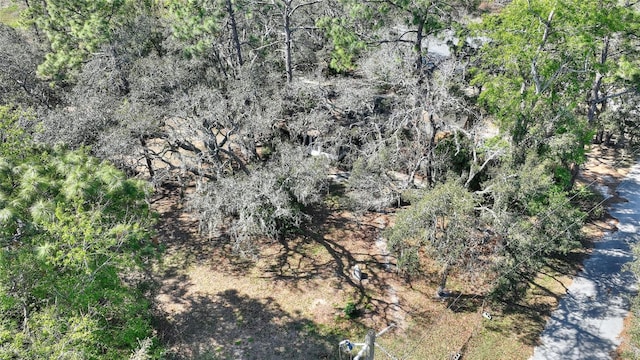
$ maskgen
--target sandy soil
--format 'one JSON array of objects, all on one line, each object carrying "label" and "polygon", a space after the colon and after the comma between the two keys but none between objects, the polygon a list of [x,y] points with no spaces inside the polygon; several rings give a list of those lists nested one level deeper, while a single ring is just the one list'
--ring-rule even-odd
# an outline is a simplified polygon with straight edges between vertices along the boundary
[{"label": "sandy soil", "polygon": [[634,162],[634,155],[625,150],[594,145],[588,155],[587,161],[582,167],[577,182],[582,185],[587,186],[603,194],[604,198],[601,204],[605,210],[605,214],[602,218],[592,221],[584,228],[590,241],[596,241],[609,231],[615,231],[617,222],[605,209],[616,202],[627,201],[619,196],[616,190],[621,181],[629,173],[630,167]]},{"label": "sandy soil", "polygon": [[[422,304],[425,295],[435,292],[427,282],[408,283],[391,270],[394,259],[387,253],[379,235],[388,222],[385,214],[374,214],[358,217],[350,213],[317,209],[315,223],[308,226],[304,233],[281,242],[275,241],[262,244],[258,258],[254,261],[238,258],[231,253],[231,246],[222,239],[204,239],[197,234],[197,222],[182,211],[179,198],[169,189],[158,195],[153,205],[161,214],[158,242],[167,248],[162,262],[157,265],[159,287],[155,298],[159,335],[168,344],[174,358],[203,358],[213,355],[223,358],[257,359],[310,358],[334,358],[337,344],[340,340],[334,332],[348,333],[368,328],[381,329],[393,323],[396,333],[404,331],[413,315],[428,313]],[[346,320],[343,309],[350,302],[355,304],[359,315],[357,320]],[[359,282],[352,274],[356,264],[364,274]]]},{"label": "sandy soil", "polygon": [[[330,208],[331,204],[313,210],[317,217],[301,234],[281,242],[274,241],[261,244],[261,252],[254,262],[233,256],[230,245],[224,238],[208,239],[200,237],[197,232],[197,221],[182,211],[182,203],[175,189],[163,189],[154,200],[154,208],[161,213],[158,241],[166,250],[156,269],[158,285],[155,298],[157,328],[161,339],[169,346],[171,359],[336,359],[337,343],[346,336],[358,342],[369,327],[378,330],[395,323],[396,328],[383,336],[381,344],[398,347],[390,349],[402,358],[424,358],[425,354],[418,352],[407,354],[404,349],[419,345],[435,354],[453,354],[466,345],[473,334],[482,305],[482,290],[467,285],[472,282],[452,276],[449,285],[461,293],[454,310],[449,308],[450,303],[433,300],[437,278],[437,268],[417,279],[407,279],[390,270],[395,260],[386,251],[379,232],[390,222],[387,214],[372,214],[360,216]],[[629,161],[620,151],[604,148],[595,148],[578,181],[591,187],[603,187],[613,195],[605,204],[623,200],[615,196],[615,188],[625,174]],[[605,217],[588,226],[587,232],[594,241],[605,232],[615,229],[615,218]],[[357,319],[346,320],[343,310],[349,302],[356,304]],[[357,264],[364,275],[361,282],[354,278],[353,269]],[[533,346],[533,339],[517,346]],[[535,334],[519,334],[527,338],[536,338]]]}]

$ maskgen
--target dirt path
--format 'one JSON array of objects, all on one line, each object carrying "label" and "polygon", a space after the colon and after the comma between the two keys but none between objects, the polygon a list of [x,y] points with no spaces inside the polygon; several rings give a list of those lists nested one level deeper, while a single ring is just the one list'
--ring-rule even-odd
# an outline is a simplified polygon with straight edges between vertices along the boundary
[{"label": "dirt path", "polygon": [[[406,318],[402,310],[396,288],[391,280],[386,286],[386,290],[390,305],[390,309],[393,324],[401,331],[407,330]],[[376,239],[375,244],[379,251],[382,258],[382,263],[385,271],[390,272],[394,271],[394,265],[388,249],[387,241],[381,234]],[[379,221],[381,231],[385,229],[387,225],[386,219]]]}]

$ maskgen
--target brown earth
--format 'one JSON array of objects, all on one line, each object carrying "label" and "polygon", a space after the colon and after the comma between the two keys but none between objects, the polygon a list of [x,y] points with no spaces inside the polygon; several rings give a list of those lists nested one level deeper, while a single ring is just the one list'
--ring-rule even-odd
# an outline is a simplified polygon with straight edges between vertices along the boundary
[{"label": "brown earth", "polygon": [[[396,260],[386,254],[379,236],[394,214],[368,214],[359,216],[342,210],[330,201],[314,210],[314,223],[306,226],[304,232],[285,240],[262,243],[256,260],[241,259],[233,254],[229,240],[223,237],[208,239],[198,235],[196,220],[183,211],[181,199],[173,189],[162,189],[156,196],[152,204],[161,216],[157,242],[166,249],[155,269],[158,285],[155,297],[155,305],[158,335],[169,348],[169,359],[338,359],[337,344],[348,337],[352,342],[361,342],[368,328],[379,330],[391,324],[397,326],[377,340],[396,358],[410,359],[443,358],[469,347],[480,349],[498,333],[507,332],[512,342],[502,356],[492,352],[496,359],[526,359],[531,352],[544,321],[539,314],[550,312],[559,296],[548,291],[532,291],[530,314],[495,314],[505,319],[499,329],[482,328],[479,314],[485,309],[481,294],[485,290],[468,284],[485,282],[478,278],[473,281],[453,275],[448,285],[455,290],[455,298],[444,301],[434,299],[438,269],[430,264],[423,275],[409,279],[387,269]],[[578,180],[582,185],[607,187],[612,194],[629,167],[632,158],[614,149],[595,147]],[[571,281],[566,275],[578,271],[583,252],[573,259],[575,266],[567,266],[550,277],[560,293]],[[605,216],[584,229],[593,242],[605,232],[615,230],[615,219]],[[356,317],[348,319],[343,310],[350,302],[356,306]],[[353,269],[357,264],[365,275],[361,281],[354,278]],[[623,201],[614,196],[603,203]],[[484,354],[472,356],[473,348],[468,358],[484,358]]]},{"label": "brown earth", "polygon": [[[626,201],[619,197],[616,189],[620,183],[628,173],[629,169],[632,164],[632,160],[627,153],[623,153],[619,150],[605,147],[594,147],[589,155],[586,163],[579,176],[578,183],[585,186],[588,186],[596,190],[601,189],[607,191],[610,197],[603,200],[602,205],[605,209],[609,206],[617,202]],[[605,212],[604,217],[592,221],[588,226],[593,235],[596,239],[607,231],[611,231],[616,229],[617,220]]]},{"label": "brown earth", "polygon": [[[308,358],[320,359],[334,357],[339,334],[348,334],[364,327],[382,328],[392,323],[397,324],[400,332],[406,327],[406,319],[410,314],[423,312],[415,299],[424,297],[423,283],[413,290],[393,273],[385,271],[385,258],[374,242],[387,221],[385,215],[368,215],[356,219],[353,214],[319,209],[315,221],[306,232],[289,240],[264,243],[255,262],[239,258],[231,252],[231,244],[221,239],[204,239],[197,234],[197,222],[182,211],[179,199],[170,191],[166,191],[154,200],[154,208],[161,213],[158,242],[167,247],[163,260],[157,267],[160,287],[155,298],[160,337],[169,345],[174,358],[205,358],[214,354],[222,358],[263,359]],[[360,315],[357,321],[346,320],[343,309],[350,302],[354,303]],[[351,273],[356,264],[367,277],[358,282]]]}]

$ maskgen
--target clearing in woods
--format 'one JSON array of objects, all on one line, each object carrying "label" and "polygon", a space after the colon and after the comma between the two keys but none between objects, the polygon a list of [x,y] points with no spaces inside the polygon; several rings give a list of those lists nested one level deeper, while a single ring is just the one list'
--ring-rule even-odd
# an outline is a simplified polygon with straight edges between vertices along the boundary
[{"label": "clearing in woods", "polygon": [[[337,357],[337,343],[345,336],[360,336],[369,326],[379,330],[392,323],[396,324],[396,333],[407,331],[410,315],[430,311],[421,307],[421,299],[435,292],[423,282],[411,285],[391,271],[391,259],[379,234],[388,221],[386,214],[373,214],[356,218],[349,212],[318,209],[314,221],[303,233],[281,242],[276,241],[263,245],[256,262],[234,256],[224,238],[204,240],[197,233],[197,222],[181,211],[178,199],[169,191],[156,199],[153,206],[162,214],[159,236],[166,249],[163,261],[158,266],[157,273],[162,275],[156,299],[162,337],[169,344],[176,358],[212,358],[267,359],[300,358],[319,359]],[[356,306],[350,320],[343,310],[350,302]],[[364,273],[360,282],[352,274],[356,264]]]},{"label": "clearing in woods", "polygon": [[[345,339],[361,343],[369,327],[378,331],[393,323],[396,327],[376,340],[395,359],[442,359],[462,351],[467,359],[528,359],[547,317],[570,282],[570,275],[577,271],[587,251],[576,251],[568,261],[559,261],[536,279],[527,298],[521,303],[490,307],[483,299],[485,281],[480,275],[473,278],[452,275],[448,286],[455,295],[444,301],[434,298],[438,280],[438,266],[426,263],[424,274],[409,279],[393,272],[394,258],[388,253],[384,239],[380,237],[381,230],[393,222],[393,214],[368,214],[356,216],[330,201],[314,209],[314,220],[295,236],[263,244],[255,262],[240,258],[231,253],[231,246],[225,238],[205,239],[198,235],[196,220],[183,210],[177,191],[165,188],[156,195],[152,205],[161,214],[158,239],[165,251],[154,272],[158,283],[154,299],[159,336],[168,347],[170,358],[179,359],[339,359],[338,342]],[[620,154],[608,149],[595,149],[581,177],[581,183],[608,187],[612,194],[628,163],[620,163]],[[604,217],[585,228],[588,239],[594,240],[615,226],[613,220]],[[363,272],[362,280],[358,281],[352,274],[356,264]],[[348,316],[344,310],[354,304],[356,310]],[[483,311],[491,312],[492,320],[488,320],[481,315]],[[381,350],[375,358],[388,356]]]}]

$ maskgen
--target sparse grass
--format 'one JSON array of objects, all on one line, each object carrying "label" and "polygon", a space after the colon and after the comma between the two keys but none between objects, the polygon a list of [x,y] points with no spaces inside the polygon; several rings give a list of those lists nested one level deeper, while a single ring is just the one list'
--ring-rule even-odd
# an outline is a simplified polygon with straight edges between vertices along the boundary
[{"label": "sparse grass", "polygon": [[[525,298],[517,304],[490,304],[482,301],[488,280],[480,274],[474,278],[462,278],[452,273],[448,285],[449,290],[461,292],[463,296],[451,306],[453,300],[443,301],[434,298],[440,268],[436,263],[427,261],[423,264],[422,273],[409,279],[385,271],[380,262],[382,258],[375,244],[379,227],[379,215],[362,215],[357,218],[342,209],[340,195],[335,195],[314,218],[314,223],[303,233],[287,239],[264,244],[257,262],[242,264],[220,249],[210,252],[205,262],[187,254],[176,253],[166,260],[167,267],[174,268],[183,263],[193,264],[185,269],[179,282],[168,278],[164,284],[166,293],[179,292],[179,297],[174,299],[164,293],[159,302],[171,315],[169,319],[181,332],[179,344],[190,343],[198,347],[203,342],[215,350],[215,358],[225,359],[242,356],[243,351],[254,351],[267,343],[273,348],[270,354],[255,355],[265,359],[291,358],[287,344],[292,333],[307,350],[333,349],[328,358],[336,358],[335,349],[340,340],[348,339],[354,342],[362,342],[368,329],[379,330],[397,320],[387,288],[393,286],[405,328],[390,331],[376,340],[394,357],[404,359],[445,359],[460,351],[465,359],[487,359],[524,360],[529,358],[550,313],[566,290],[588,251],[581,249],[561,259],[552,259],[533,281]],[[202,312],[197,308],[203,308],[217,317],[213,323],[195,327]],[[595,239],[606,229],[604,220],[584,232],[586,236]],[[358,263],[368,278],[360,283],[352,279],[351,268]],[[348,319],[344,311],[348,304],[361,312],[360,317]],[[484,309],[492,314],[491,321],[481,316]],[[255,317],[263,319],[264,324],[256,324]],[[183,285],[179,291],[174,290],[175,283]],[[315,357],[298,354],[302,359]],[[216,332],[218,327],[225,328],[224,332]],[[265,339],[265,333],[276,330]]]},{"label": "sparse grass", "polygon": [[357,305],[352,301],[348,301],[343,310],[344,316],[348,319],[353,319],[359,316],[360,315],[360,311],[357,307]]},{"label": "sparse grass", "polygon": [[324,204],[330,209],[339,209],[344,206],[342,204],[346,201],[343,197],[336,195],[330,194],[326,196],[324,200]]},{"label": "sparse grass", "polygon": [[194,263],[194,255],[182,250],[174,250],[176,251],[164,252],[159,260],[153,264],[153,272],[161,276],[181,274],[187,270],[190,265]]},{"label": "sparse grass", "polygon": [[640,359],[640,348],[638,348],[638,344],[640,344],[640,326],[637,315],[640,311],[640,304],[637,298],[633,301],[630,313],[624,321],[624,326],[625,330],[621,336],[623,340],[621,345],[617,353],[619,359],[628,360],[636,360]]},{"label": "sparse grass", "polygon": [[[624,320],[624,330],[620,337],[623,340],[621,345],[617,352],[620,359],[636,360],[640,359],[640,297],[637,296],[632,299],[630,312]],[[640,271],[640,266],[638,258],[630,265],[626,268],[632,271],[638,276]],[[638,243],[633,245],[633,250],[637,257],[640,251]]]},{"label": "sparse grass", "polygon": [[0,6],[0,23],[2,23],[15,28],[19,26],[21,8],[16,4],[12,3],[6,6]]},{"label": "sparse grass", "polygon": [[[287,318],[295,319],[293,331],[307,339],[340,341],[347,338],[354,342],[362,342],[368,328],[379,330],[394,320],[388,308],[388,296],[383,289],[382,280],[389,275],[372,263],[364,264],[375,255],[376,248],[347,223],[342,225],[332,222],[325,227],[327,232],[315,240],[303,237],[289,239],[283,243],[275,242],[265,247],[258,261],[238,273],[229,259],[218,258],[213,264],[196,264],[185,271],[185,277],[189,279],[187,297],[197,294],[214,300],[222,293],[232,290],[251,299],[273,305]],[[395,356],[407,359],[444,359],[463,349],[466,359],[526,359],[531,355],[532,347],[547,318],[540,314],[550,311],[557,300],[555,294],[561,294],[570,279],[560,272],[576,268],[554,262],[554,269],[545,269],[536,280],[522,306],[493,310],[493,320],[489,321],[481,317],[482,305],[481,290],[469,285],[469,280],[451,276],[449,287],[463,292],[463,296],[451,307],[449,302],[433,299],[439,267],[428,264],[426,273],[407,284],[395,276],[383,281],[392,281],[400,297],[399,302],[407,318],[408,328],[389,332],[379,339],[379,343]],[[229,348],[251,348],[254,342],[260,342],[260,335],[242,329],[250,329],[254,309],[234,308],[228,321],[238,330],[229,333],[234,336],[226,342],[223,338],[216,339],[216,345],[225,347],[225,354],[230,354]],[[337,271],[338,261],[347,261],[349,256],[362,264],[363,272],[369,273],[370,278],[364,281],[362,291],[352,287]],[[187,257],[176,254],[166,262],[174,265],[189,261]],[[345,312],[345,304],[360,311],[359,317],[349,319]],[[349,274],[349,268],[345,262],[342,269]],[[283,319],[274,319],[275,323],[281,326]],[[236,342],[250,337],[257,340]],[[363,222],[362,230],[368,226]]]},{"label": "sparse grass", "polygon": [[509,315],[496,315],[490,320],[483,320],[485,324],[478,334],[470,343],[466,354],[466,358],[473,359],[527,359],[531,354],[530,344],[523,340],[519,330],[525,330],[525,332],[531,330],[535,333],[540,329],[537,322],[531,323],[531,319],[525,316]]}]

